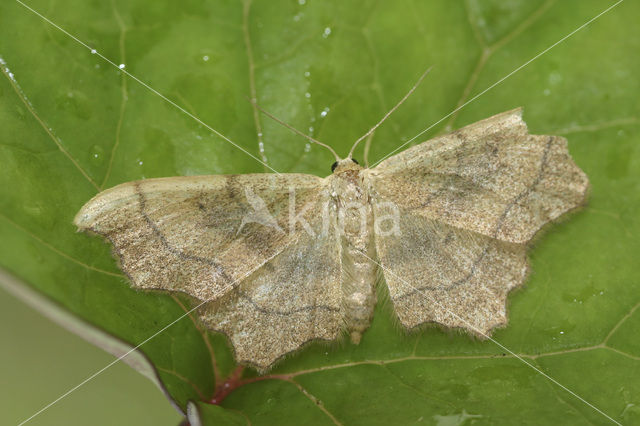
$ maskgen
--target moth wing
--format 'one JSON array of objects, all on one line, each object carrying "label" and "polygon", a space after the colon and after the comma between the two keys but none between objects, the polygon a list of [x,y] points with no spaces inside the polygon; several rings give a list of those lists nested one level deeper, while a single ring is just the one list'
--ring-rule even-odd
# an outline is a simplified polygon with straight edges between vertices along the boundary
[{"label": "moth wing", "polygon": [[[479,335],[487,335],[493,328],[506,324],[506,300],[508,292],[523,282],[528,270],[525,245],[506,242],[471,231],[465,230],[409,212],[400,211],[397,233],[376,233],[375,239],[378,256],[396,314],[404,327],[411,328],[427,322],[434,322],[449,327],[461,327]],[[374,203],[374,214],[381,215],[380,204]]]},{"label": "moth wing", "polygon": [[[340,335],[343,325],[341,279],[342,275],[341,250],[337,235],[334,231],[335,217],[330,215],[331,223],[330,228],[319,218],[309,224],[312,232],[302,231],[296,240],[223,297],[207,304],[200,310],[200,317],[208,328],[224,333],[230,340],[234,348],[236,360],[241,363],[250,364],[264,371],[286,354],[296,350],[312,340],[334,340]],[[320,205],[328,206],[327,200]]]},{"label": "moth wing", "polygon": [[370,171],[371,180],[379,198],[392,202],[411,213],[507,242],[527,243],[543,225],[564,213],[583,204],[588,187],[588,177],[575,165],[568,152],[566,139],[555,136],[530,135],[522,118],[522,109],[515,109],[475,123],[451,133],[432,139],[387,159]]},{"label": "moth wing", "polygon": [[506,323],[506,298],[509,291],[523,282],[527,272],[526,244],[545,223],[584,203],[588,182],[586,175],[574,164],[567,150],[566,140],[560,137],[530,135],[521,117],[522,111],[518,109],[503,113],[418,145],[386,160],[369,172],[376,216],[382,216],[381,207],[385,201],[396,207],[399,218],[398,231],[386,236],[376,231],[376,247],[395,309],[402,323],[409,327],[432,321],[451,327],[463,327],[479,334],[486,334],[493,328]]},{"label": "moth wing", "polygon": [[180,177],[153,179],[123,184],[99,194],[87,203],[74,219],[78,227],[104,236],[112,243],[123,270],[136,288],[180,291],[206,302],[200,310],[201,318],[208,327],[227,334],[240,361],[265,369],[283,355],[314,339],[334,339],[339,335],[342,323],[340,309],[341,250],[335,232],[329,232],[329,222],[335,223],[335,215],[318,213],[328,206],[328,193],[324,179],[308,175],[285,174],[281,175],[256,174],[252,175]]},{"label": "moth wing", "polygon": [[294,212],[307,208],[305,219],[309,220],[313,213],[308,207],[317,202],[324,187],[324,180],[315,176],[296,174],[249,174],[161,178],[125,183],[98,194],[81,209],[74,221],[80,230],[89,231],[102,235],[112,243],[122,269],[129,277],[133,287],[184,292],[203,301],[213,300],[222,295],[249,274],[266,263],[298,238],[299,226],[291,231],[288,220],[290,191],[295,191]]}]

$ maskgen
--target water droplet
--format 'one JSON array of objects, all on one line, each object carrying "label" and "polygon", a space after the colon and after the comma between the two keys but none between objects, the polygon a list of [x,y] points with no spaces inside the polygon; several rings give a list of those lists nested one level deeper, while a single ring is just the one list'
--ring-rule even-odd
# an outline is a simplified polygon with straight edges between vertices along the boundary
[{"label": "water droplet", "polygon": [[120,64],[119,67],[119,69],[124,69],[125,68],[125,64]]},{"label": "water droplet", "polygon": [[329,107],[325,107],[321,113],[320,112],[320,116],[324,118],[324,116],[325,118],[330,110],[330,108]]},{"label": "water droplet", "polygon": [[294,22],[295,21],[296,22],[300,21],[301,18],[303,14],[301,13],[299,13],[297,14],[293,17]]},{"label": "water droplet", "polygon": [[91,49],[91,54],[97,54],[97,50],[95,49]]},{"label": "water droplet", "polygon": [[311,96],[312,95],[308,92],[306,92],[305,95],[306,98],[310,98]]},{"label": "water droplet", "polygon": [[311,147],[310,143],[306,143],[305,145],[304,152],[309,152],[311,148]]},{"label": "water droplet", "polygon": [[204,55],[203,58],[203,60],[206,61],[204,62],[209,61],[209,59],[210,59],[208,55]]},{"label": "water droplet", "polygon": [[259,143],[259,151],[260,153],[264,153],[265,152],[264,148],[264,144],[261,140]]},{"label": "water droplet", "polygon": [[310,76],[310,72],[308,71],[307,70],[304,74],[305,77],[309,77]]},{"label": "water droplet", "polygon": [[258,132],[257,135],[260,139],[263,135],[262,132]]},{"label": "water droplet", "polygon": [[104,151],[102,147],[98,145],[93,145],[89,152],[90,157],[90,161],[95,164],[99,164],[103,162],[104,158]]},{"label": "water droplet", "polygon": [[312,134],[314,130],[314,127],[312,126],[309,127],[309,132]]},{"label": "water droplet", "polygon": [[143,161],[142,160],[138,160],[138,165],[142,166],[143,165]]},{"label": "water droplet", "polygon": [[306,4],[306,0],[298,0],[298,2],[300,5],[304,5]]},{"label": "water droplet", "polygon": [[328,38],[331,33],[331,29],[330,27],[326,27],[323,32],[323,38]]},{"label": "water droplet", "polygon": [[98,69],[100,68],[100,65],[99,64],[95,64],[95,68]]},{"label": "water droplet", "polygon": [[550,89],[549,90],[548,88],[544,90],[543,93],[545,96],[549,96],[551,92]]}]

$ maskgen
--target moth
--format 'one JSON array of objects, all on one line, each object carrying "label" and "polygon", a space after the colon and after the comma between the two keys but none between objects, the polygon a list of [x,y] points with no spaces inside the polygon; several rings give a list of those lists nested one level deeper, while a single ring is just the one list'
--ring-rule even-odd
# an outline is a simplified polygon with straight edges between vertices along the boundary
[{"label": "moth", "polygon": [[313,340],[337,340],[345,331],[356,344],[370,324],[376,302],[376,277],[381,269],[397,319],[407,330],[428,322],[466,330],[482,336],[507,323],[506,302],[508,292],[523,283],[528,273],[527,245],[542,226],[584,203],[589,181],[569,155],[565,138],[529,134],[520,109],[503,113],[416,145],[379,163],[375,168],[364,168],[349,156],[337,159],[330,176],[323,178],[305,174],[252,174],[157,178],[125,183],[98,194],[81,209],[74,220],[79,229],[104,236],[113,246],[114,252],[134,288],[186,293],[203,303],[197,313],[208,329],[225,334],[233,347],[237,361],[265,371],[280,358]]}]

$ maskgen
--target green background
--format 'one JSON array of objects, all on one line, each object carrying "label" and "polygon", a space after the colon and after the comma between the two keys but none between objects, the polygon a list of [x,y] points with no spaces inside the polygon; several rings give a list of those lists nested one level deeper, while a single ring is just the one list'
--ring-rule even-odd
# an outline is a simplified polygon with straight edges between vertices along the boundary
[{"label": "green background", "polygon": [[[439,123],[417,141],[518,106],[533,133],[566,135],[574,160],[589,176],[592,186],[589,207],[549,229],[531,250],[532,274],[525,287],[509,296],[510,325],[494,334],[498,341],[624,425],[640,423],[638,254],[640,153],[639,148],[640,3],[627,0],[453,115],[442,118],[607,8],[614,0],[379,1],[128,1],[32,0],[28,4],[220,132],[279,171],[326,175],[333,160],[329,154],[255,112],[245,97],[255,95],[263,108],[334,147],[341,155],[402,96],[428,66],[434,68],[415,94],[374,134],[368,158],[374,162],[434,123]],[[102,240],[76,233],[71,221],[79,208],[99,190],[134,179],[181,175],[262,172],[264,167],[15,2],[0,3],[0,131],[0,266],[14,278],[0,278],[4,288],[29,289],[22,297],[39,309],[73,314],[60,322],[90,340],[101,335],[103,344],[136,345],[184,313],[186,301],[166,295],[131,291]],[[381,299],[372,326],[358,347],[346,342],[311,346],[281,362],[271,373],[273,380],[252,380],[256,372],[243,371],[249,383],[236,389],[220,407],[187,402],[211,398],[215,385],[236,368],[223,338],[202,332],[194,321],[185,318],[141,348],[139,367],[151,367],[176,404],[209,424],[440,424],[608,424],[609,420],[493,344],[432,327],[408,335],[395,323],[391,306]],[[113,359],[37,316],[6,293],[1,293],[3,349],[0,353],[5,394],[0,403],[0,422],[11,424],[21,421]],[[37,418],[32,424],[178,424],[180,416],[149,381],[118,364]],[[364,159],[362,146],[354,157]]]}]

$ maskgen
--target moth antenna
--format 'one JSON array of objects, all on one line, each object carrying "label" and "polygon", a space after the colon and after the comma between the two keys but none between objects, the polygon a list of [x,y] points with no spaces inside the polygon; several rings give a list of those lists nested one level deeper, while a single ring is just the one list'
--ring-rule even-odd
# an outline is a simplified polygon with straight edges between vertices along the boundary
[{"label": "moth antenna", "polygon": [[422,81],[431,70],[432,66],[425,70],[418,80],[413,86],[397,104],[389,111],[383,116],[383,118],[366,133],[358,139],[356,140],[349,153],[347,158],[352,158],[355,149],[359,143],[373,133],[397,108],[403,104],[411,94],[415,91]]},{"label": "moth antenna", "polygon": [[370,150],[372,140],[375,134],[375,132],[373,132],[366,138],[365,142],[364,151],[363,155],[364,159],[365,168],[369,168],[369,162],[368,158]]},{"label": "moth antenna", "polygon": [[281,120],[265,110],[257,104],[257,102],[253,99],[247,98],[256,108],[268,117],[287,128],[310,141],[327,149],[334,155],[336,161],[340,161],[341,159],[332,147],[324,143],[319,141],[295,128],[287,123]]}]

